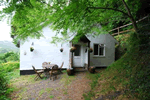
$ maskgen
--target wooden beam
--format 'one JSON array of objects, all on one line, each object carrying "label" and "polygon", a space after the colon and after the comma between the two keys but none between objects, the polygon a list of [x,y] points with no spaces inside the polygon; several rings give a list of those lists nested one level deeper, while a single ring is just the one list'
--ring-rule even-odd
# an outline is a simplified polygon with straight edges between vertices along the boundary
[{"label": "wooden beam", "polygon": [[71,69],[73,66],[73,52],[71,52],[72,56],[71,57]]},{"label": "wooden beam", "polygon": [[[118,28],[122,28],[133,24],[131,23],[124,25],[111,30],[108,32],[111,32],[118,29]],[[137,21],[135,22],[137,23],[147,18],[148,17],[149,19],[149,15],[146,16],[141,19],[140,19]]]},{"label": "wooden beam", "polygon": [[117,35],[121,33],[132,31],[134,31],[134,29],[128,29],[130,30],[120,31],[122,32],[113,33],[112,36]]},{"label": "wooden beam", "polygon": [[[69,49],[69,68],[72,68],[72,51],[71,53]],[[72,42],[70,40],[69,46],[71,47],[72,46]]]}]

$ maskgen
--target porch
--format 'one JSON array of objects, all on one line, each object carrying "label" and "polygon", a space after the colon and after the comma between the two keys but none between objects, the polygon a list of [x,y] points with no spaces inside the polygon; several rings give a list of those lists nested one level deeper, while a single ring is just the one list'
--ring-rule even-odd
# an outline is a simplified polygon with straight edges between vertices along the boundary
[{"label": "porch", "polygon": [[78,42],[74,42],[78,35],[76,36],[69,42],[70,44],[70,48],[73,47],[75,47],[75,51],[73,52],[70,51],[69,54],[69,60],[70,64],[69,68],[77,69],[78,71],[80,68],[81,72],[83,69],[83,71],[87,71],[90,66],[90,54],[89,50],[90,46],[90,40],[84,35],[81,36]]}]

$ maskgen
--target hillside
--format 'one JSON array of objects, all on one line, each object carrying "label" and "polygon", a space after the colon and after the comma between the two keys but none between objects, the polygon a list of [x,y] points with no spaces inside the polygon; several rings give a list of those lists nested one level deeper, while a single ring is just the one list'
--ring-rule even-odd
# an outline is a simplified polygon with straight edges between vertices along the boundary
[{"label": "hillside", "polygon": [[12,51],[19,52],[19,48],[16,47],[12,42],[8,41],[0,41],[0,53],[5,53],[9,51]]}]

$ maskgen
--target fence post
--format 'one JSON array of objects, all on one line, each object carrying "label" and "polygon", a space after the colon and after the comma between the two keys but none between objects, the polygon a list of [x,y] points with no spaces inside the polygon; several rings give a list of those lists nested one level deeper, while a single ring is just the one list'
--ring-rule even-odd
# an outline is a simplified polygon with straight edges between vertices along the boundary
[{"label": "fence post", "polygon": [[118,29],[118,36],[119,34],[119,27]]}]

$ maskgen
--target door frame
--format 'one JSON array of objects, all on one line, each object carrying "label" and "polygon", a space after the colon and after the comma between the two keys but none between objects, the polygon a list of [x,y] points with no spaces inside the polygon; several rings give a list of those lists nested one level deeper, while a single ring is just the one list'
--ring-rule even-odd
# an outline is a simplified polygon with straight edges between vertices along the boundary
[{"label": "door frame", "polygon": [[[74,53],[73,53],[73,62],[74,62],[74,60],[77,58],[77,59],[80,59],[80,66],[74,66],[74,64],[73,65],[74,67],[84,67],[85,59],[87,53],[85,53],[85,50],[86,48],[84,49],[84,46],[83,45],[85,45],[85,47],[88,46],[88,44],[80,42],[72,45],[80,45],[80,56],[74,56]],[[87,60],[89,60],[87,59]],[[75,58],[75,59],[74,58]],[[88,62],[88,61],[87,61]]]}]

